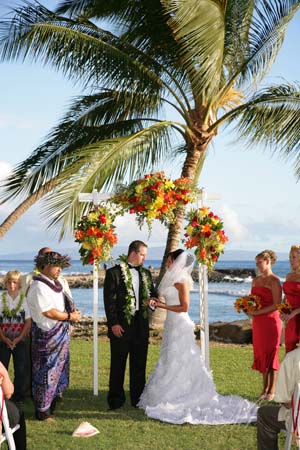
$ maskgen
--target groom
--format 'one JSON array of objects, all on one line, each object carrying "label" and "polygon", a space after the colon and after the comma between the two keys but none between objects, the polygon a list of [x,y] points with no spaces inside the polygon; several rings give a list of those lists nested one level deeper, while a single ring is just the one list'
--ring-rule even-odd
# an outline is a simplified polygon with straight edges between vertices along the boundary
[{"label": "groom", "polygon": [[107,399],[110,410],[121,408],[125,401],[124,380],[127,356],[130,360],[130,396],[132,406],[136,407],[145,385],[145,375],[149,334],[148,311],[148,301],[155,293],[150,271],[142,267],[147,254],[147,246],[143,241],[135,240],[129,245],[127,257],[123,255],[120,259],[120,264],[107,270],[104,285],[104,303],[108,326],[108,335],[110,339],[111,361],[110,370],[109,391]]}]

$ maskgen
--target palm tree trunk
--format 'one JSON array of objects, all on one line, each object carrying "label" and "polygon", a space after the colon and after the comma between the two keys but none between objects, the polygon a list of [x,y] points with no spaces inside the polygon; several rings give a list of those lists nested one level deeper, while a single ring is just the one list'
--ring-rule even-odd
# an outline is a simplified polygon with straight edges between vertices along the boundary
[{"label": "palm tree trunk", "polygon": [[36,192],[29,197],[25,200],[5,219],[0,226],[0,239],[2,239],[7,232],[22,215],[35,203],[45,195],[51,191],[57,184],[55,180],[50,180]]},{"label": "palm tree trunk", "polygon": [[[184,217],[185,208],[178,208],[175,213],[175,221],[169,227],[165,250],[157,283],[157,287],[165,272],[168,254],[172,251],[178,248],[180,241],[182,228]],[[184,163],[181,175],[183,177],[189,178],[195,185],[197,181],[202,169],[206,154],[205,150],[210,142],[208,142],[188,152]],[[157,308],[154,312],[151,313],[150,320],[150,328],[155,329],[162,329],[166,316],[167,311],[161,308]]]}]

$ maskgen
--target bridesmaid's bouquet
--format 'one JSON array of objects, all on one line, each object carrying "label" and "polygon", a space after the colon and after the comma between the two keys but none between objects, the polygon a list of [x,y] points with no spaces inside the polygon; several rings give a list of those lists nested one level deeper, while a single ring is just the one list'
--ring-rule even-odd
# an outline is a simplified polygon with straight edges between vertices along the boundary
[{"label": "bridesmaid's bouquet", "polygon": [[242,311],[247,314],[261,309],[262,307],[261,301],[260,297],[256,295],[251,294],[249,295],[237,298],[234,303],[234,307],[239,314]]},{"label": "bridesmaid's bouquet", "polygon": [[292,307],[289,303],[288,301],[284,301],[284,302],[277,304],[277,310],[279,311],[280,315],[286,315],[291,313],[292,311]]}]

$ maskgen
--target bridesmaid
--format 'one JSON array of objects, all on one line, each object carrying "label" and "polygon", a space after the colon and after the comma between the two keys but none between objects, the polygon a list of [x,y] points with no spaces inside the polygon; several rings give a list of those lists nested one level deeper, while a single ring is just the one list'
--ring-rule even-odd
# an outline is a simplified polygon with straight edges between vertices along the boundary
[{"label": "bridesmaid", "polygon": [[289,257],[291,269],[291,272],[286,275],[286,280],[283,284],[283,290],[287,301],[292,307],[292,312],[289,314],[281,315],[282,320],[286,321],[285,336],[285,349],[287,353],[295,349],[300,341],[300,270],[300,246],[293,245],[290,250]]},{"label": "bridesmaid", "polygon": [[277,307],[277,304],[281,302],[282,291],[279,279],[272,271],[272,266],[277,260],[276,254],[271,250],[264,250],[256,256],[255,260],[259,275],[253,279],[251,293],[260,297],[262,306],[260,310],[248,314],[253,317],[252,326],[252,336],[254,356],[253,369],[257,370],[263,374],[263,390],[259,400],[273,400],[274,396],[276,376],[279,368],[279,359],[278,357],[282,325]]}]

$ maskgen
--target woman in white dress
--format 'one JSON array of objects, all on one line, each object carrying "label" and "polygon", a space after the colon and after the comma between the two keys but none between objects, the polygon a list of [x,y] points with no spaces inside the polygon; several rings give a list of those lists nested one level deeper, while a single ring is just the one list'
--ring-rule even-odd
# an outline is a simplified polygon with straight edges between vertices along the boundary
[{"label": "woman in white dress", "polygon": [[200,349],[196,343],[194,333],[194,324],[188,315],[189,303],[189,293],[192,286],[191,274],[194,263],[194,256],[180,249],[170,253],[167,262],[167,270],[158,288],[159,300],[150,300],[153,306],[167,309],[167,317],[165,323],[160,355],[153,373],[151,374],[138,403],[138,407],[142,408],[149,417],[163,421],[178,424],[186,423],[197,424],[212,424],[247,423],[256,421],[257,406],[247,400],[237,396],[220,396],[216,391],[211,372],[207,370],[203,362]]}]

